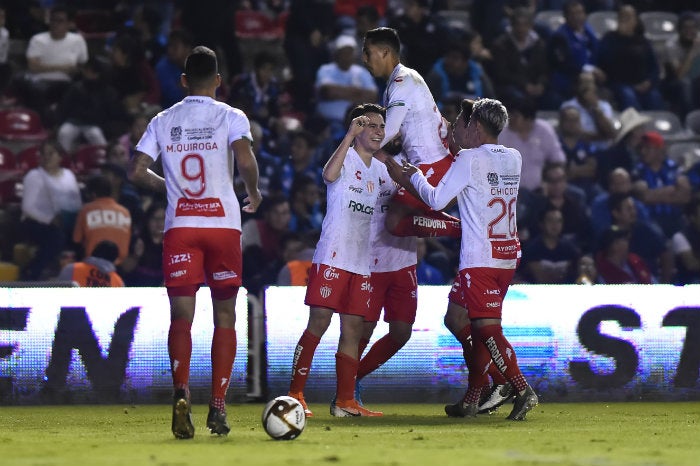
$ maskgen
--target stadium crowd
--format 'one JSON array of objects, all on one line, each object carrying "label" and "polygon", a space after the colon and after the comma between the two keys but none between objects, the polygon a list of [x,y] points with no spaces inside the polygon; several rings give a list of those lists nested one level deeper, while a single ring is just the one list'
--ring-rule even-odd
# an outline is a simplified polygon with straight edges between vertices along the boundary
[{"label": "stadium crowd", "polygon": [[[250,120],[264,201],[259,213],[243,216],[244,286],[255,294],[268,284],[304,284],[324,215],[325,189],[321,169],[345,134],[347,110],[361,102],[379,102],[386,82],[373,78],[363,64],[361,45],[366,30],[385,25],[396,28],[402,40],[402,61],[423,75],[445,119],[453,122],[463,98],[493,97],[506,104],[510,119],[498,142],[523,153],[522,181],[517,210],[523,258],[514,281],[524,283],[700,283],[700,13],[695,1],[619,0],[274,0],[141,2],[79,0],[68,7],[52,1],[5,1],[0,13],[0,281],[43,282],[56,279],[68,263],[90,257],[96,245],[105,239],[119,246],[115,265],[126,286],[161,286],[164,198],[137,188],[126,179],[126,166],[152,115],[185,97],[180,82],[184,59],[195,45],[206,45],[220,53],[223,82],[217,98],[243,110]],[[420,239],[418,277],[421,284],[449,284],[458,265],[459,241],[449,238]]]}]

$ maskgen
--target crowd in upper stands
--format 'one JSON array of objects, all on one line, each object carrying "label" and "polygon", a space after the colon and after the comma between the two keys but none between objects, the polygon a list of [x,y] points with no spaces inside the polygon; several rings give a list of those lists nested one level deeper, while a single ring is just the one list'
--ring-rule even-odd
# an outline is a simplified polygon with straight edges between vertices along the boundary
[{"label": "crowd in upper stands", "polygon": [[[223,79],[218,98],[244,111],[250,119],[264,202],[257,216],[243,216],[244,285],[255,294],[268,284],[302,284],[324,216],[325,188],[320,171],[345,131],[345,115],[354,104],[380,101],[386,83],[375,80],[361,62],[363,32],[382,25],[396,28],[402,41],[402,63],[422,73],[446,119],[454,120],[462,98],[493,97],[507,105],[510,120],[498,141],[523,153],[523,170],[517,210],[523,258],[516,277],[520,283],[700,283],[700,8],[694,0],[373,0],[109,1],[81,0],[63,4],[51,1],[5,1],[0,13],[0,281],[43,282],[57,279],[68,264],[91,256],[96,245],[104,241],[116,244],[116,269],[127,286],[160,286],[164,198],[135,188],[126,178],[126,166],[151,116],[185,96],[180,80],[185,58],[194,45],[207,45],[218,52]],[[451,239],[428,238],[420,240],[418,274],[421,284],[450,284],[457,265],[457,244]]]}]

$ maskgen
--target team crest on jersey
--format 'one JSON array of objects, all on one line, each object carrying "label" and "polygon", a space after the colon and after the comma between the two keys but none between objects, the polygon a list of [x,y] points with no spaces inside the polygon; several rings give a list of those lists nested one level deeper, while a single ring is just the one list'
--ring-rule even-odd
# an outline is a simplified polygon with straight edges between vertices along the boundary
[{"label": "team crest on jersey", "polygon": [[487,175],[487,180],[490,185],[494,186],[498,185],[499,181],[499,178],[497,173],[493,172],[489,172]]},{"label": "team crest on jersey", "polygon": [[178,126],[170,128],[170,133],[171,141],[174,142],[178,142],[181,140],[182,132],[182,127]]}]

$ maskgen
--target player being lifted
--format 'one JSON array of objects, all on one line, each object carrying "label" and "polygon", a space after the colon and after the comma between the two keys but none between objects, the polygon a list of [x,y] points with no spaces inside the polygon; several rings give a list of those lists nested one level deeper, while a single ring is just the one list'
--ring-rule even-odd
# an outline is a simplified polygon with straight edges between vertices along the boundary
[{"label": "player being lifted", "polygon": [[[373,76],[388,80],[382,103],[386,109],[386,131],[381,146],[387,150],[396,138],[400,136],[403,158],[420,168],[431,185],[436,185],[452,163],[447,141],[448,124],[441,115],[429,89],[421,75],[416,71],[400,63],[400,42],[397,32],[393,28],[380,27],[367,32],[364,37],[363,56],[365,64]],[[459,219],[440,211],[435,211],[401,188],[396,194],[387,213],[385,225],[392,234],[399,236],[447,236],[458,238],[461,234]]]}]

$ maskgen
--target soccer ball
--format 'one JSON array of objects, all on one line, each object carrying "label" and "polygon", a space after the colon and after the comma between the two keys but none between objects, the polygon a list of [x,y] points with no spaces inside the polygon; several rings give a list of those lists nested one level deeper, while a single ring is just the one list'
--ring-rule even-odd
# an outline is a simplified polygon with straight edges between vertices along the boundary
[{"label": "soccer ball", "polygon": [[291,440],[297,438],[303,431],[305,427],[306,419],[303,406],[295,398],[288,396],[279,396],[268,402],[265,407],[262,413],[262,426],[269,436],[276,440]]}]

